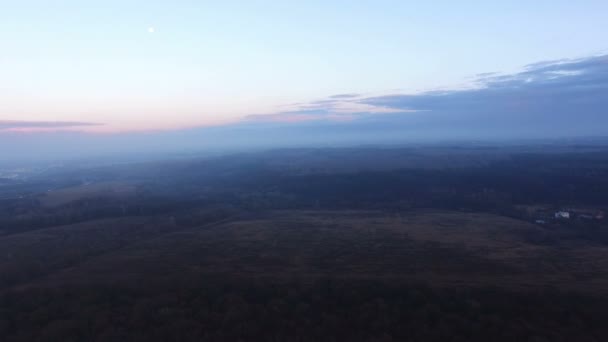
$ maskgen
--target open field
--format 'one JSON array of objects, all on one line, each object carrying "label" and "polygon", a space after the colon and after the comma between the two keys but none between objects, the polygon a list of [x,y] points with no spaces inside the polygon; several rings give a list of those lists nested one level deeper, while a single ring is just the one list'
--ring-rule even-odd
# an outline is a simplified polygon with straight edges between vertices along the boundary
[{"label": "open field", "polygon": [[0,331],[8,335],[7,341],[52,340],[60,336],[71,336],[75,340],[163,340],[198,341],[202,335],[212,341],[238,340],[254,334],[270,340],[299,336],[302,341],[324,340],[329,334],[338,340],[355,341],[409,339],[416,341],[477,340],[515,341],[537,336],[553,341],[581,340],[590,342],[608,334],[603,323],[608,315],[608,245],[572,242],[546,245],[530,240],[545,228],[497,215],[434,210],[396,213],[357,210],[323,211],[286,210],[228,217],[195,225],[181,223],[178,216],[108,219],[0,236],[2,286],[0,300]]},{"label": "open field", "polygon": [[8,236],[0,239],[3,249],[12,256],[2,264],[39,263],[65,258],[76,251],[81,254],[71,256],[80,263],[53,272],[29,285],[35,286],[39,280],[45,285],[69,283],[94,282],[105,283],[138,281],[209,274],[236,277],[278,279],[315,279],[321,277],[372,279],[387,281],[423,282],[440,287],[500,287],[512,290],[538,290],[547,287],[564,290],[606,295],[608,280],[608,246],[577,243],[539,244],[532,238],[546,233],[544,228],[524,222],[494,215],[441,211],[393,214],[364,211],[276,211],[254,219],[238,219],[227,222],[197,227],[178,227],[169,218],[105,220]]},{"label": "open field", "polygon": [[56,207],[80,200],[101,198],[113,200],[120,200],[133,197],[136,191],[136,186],[131,184],[120,182],[100,182],[102,183],[85,184],[83,185],[46,191],[46,193],[40,196],[41,204],[45,207]]}]

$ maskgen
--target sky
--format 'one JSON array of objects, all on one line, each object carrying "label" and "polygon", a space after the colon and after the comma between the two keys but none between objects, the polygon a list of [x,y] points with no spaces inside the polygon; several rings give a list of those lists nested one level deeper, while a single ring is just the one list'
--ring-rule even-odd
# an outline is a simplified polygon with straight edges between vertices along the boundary
[{"label": "sky", "polygon": [[[567,104],[557,109],[551,100],[552,77],[564,82],[580,81],[590,73],[604,75],[608,7],[608,1],[392,1],[386,0],[364,1],[244,1],[34,0],[0,1],[0,144],[36,146],[37,141],[60,140],[71,134],[82,139],[82,133],[121,136],[140,132],[148,138],[152,131],[165,137],[179,132],[189,137],[203,127],[220,127],[231,130],[272,124],[274,130],[317,129],[322,122],[326,134],[318,136],[320,140],[351,128],[353,137],[366,135],[367,127],[380,127],[382,122],[398,123],[403,131],[412,132],[412,127],[433,127],[429,137],[448,133],[439,128],[449,121],[478,128],[458,134],[480,133],[499,122],[517,122],[517,117],[528,116],[513,132],[515,136],[549,121],[551,112],[569,116],[575,110]],[[526,91],[527,110],[512,116],[514,94],[495,96],[498,87],[539,86],[547,91]],[[581,98],[593,97],[593,110],[600,108],[602,93],[595,89]],[[552,70],[549,78],[539,65],[567,65],[573,70]],[[582,135],[586,128],[560,134]],[[503,112],[488,121],[485,113]],[[593,119],[604,120],[599,113]],[[516,101],[522,109],[521,96]]]}]

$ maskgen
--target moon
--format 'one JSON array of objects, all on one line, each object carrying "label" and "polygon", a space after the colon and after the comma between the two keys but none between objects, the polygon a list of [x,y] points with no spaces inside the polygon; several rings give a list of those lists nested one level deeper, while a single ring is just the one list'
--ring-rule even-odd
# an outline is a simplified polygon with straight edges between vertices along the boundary
[{"label": "moon", "polygon": [[155,28],[153,27],[149,27],[148,30],[149,33],[155,33]]}]

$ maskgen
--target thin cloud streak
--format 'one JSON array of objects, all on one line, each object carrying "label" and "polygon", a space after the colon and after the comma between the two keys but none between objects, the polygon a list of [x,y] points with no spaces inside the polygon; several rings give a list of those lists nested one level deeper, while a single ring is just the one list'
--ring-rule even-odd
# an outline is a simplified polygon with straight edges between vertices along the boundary
[{"label": "thin cloud streak", "polygon": [[0,130],[27,129],[55,129],[70,128],[79,127],[100,126],[104,124],[99,123],[85,122],[63,121],[30,121],[8,120],[0,120]]}]

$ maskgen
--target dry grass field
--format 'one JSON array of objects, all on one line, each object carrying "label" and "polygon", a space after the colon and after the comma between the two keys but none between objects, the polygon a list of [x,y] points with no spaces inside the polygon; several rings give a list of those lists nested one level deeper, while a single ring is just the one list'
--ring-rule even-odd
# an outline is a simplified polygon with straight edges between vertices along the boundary
[{"label": "dry grass field", "polygon": [[[11,265],[40,263],[47,272],[33,282],[20,286],[57,285],[68,283],[128,283],[207,275],[281,280],[329,277],[347,279],[373,279],[391,282],[421,282],[440,287],[496,287],[521,291],[551,288],[605,296],[608,283],[608,246],[574,242],[546,244],[531,242],[529,237],[547,233],[547,229],[521,221],[489,214],[436,211],[394,214],[370,211],[273,211],[254,218],[243,218],[195,227],[176,227],[169,217],[105,220],[47,229],[0,238],[1,249],[10,255],[0,265],[8,270]],[[80,260],[72,264],[68,260]]]},{"label": "dry grass field", "polygon": [[136,192],[136,186],[132,184],[111,181],[113,182],[105,182],[82,185],[54,190],[50,190],[40,196],[40,202],[45,207],[56,207],[70,203],[79,200],[101,198],[118,200],[133,197]]}]

